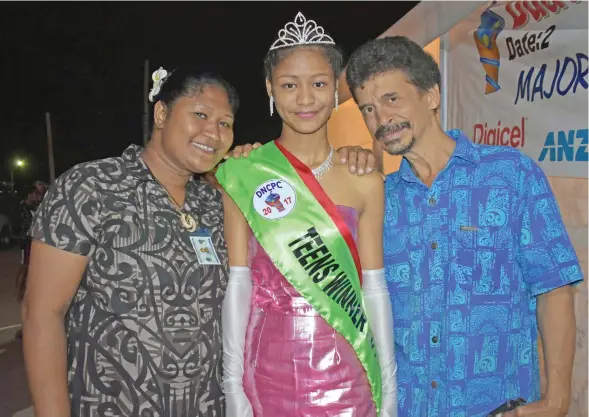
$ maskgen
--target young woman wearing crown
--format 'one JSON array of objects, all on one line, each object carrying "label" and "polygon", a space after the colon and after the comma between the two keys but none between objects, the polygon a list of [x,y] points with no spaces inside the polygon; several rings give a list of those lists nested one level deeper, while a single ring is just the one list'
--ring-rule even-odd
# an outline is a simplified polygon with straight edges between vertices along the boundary
[{"label": "young woman wearing crown", "polygon": [[231,269],[222,315],[223,333],[224,387],[228,417],[346,416],[351,417],[396,416],[396,387],[392,313],[383,270],[382,237],[384,196],[382,179],[377,173],[361,176],[352,174],[333,157],[333,150],[327,139],[327,122],[337,103],[337,80],[342,68],[342,55],[324,29],[299,13],[279,34],[265,58],[266,84],[272,115],[275,107],[284,124],[279,138],[253,151],[248,158],[230,159],[218,169],[217,178],[225,191],[225,231]]}]

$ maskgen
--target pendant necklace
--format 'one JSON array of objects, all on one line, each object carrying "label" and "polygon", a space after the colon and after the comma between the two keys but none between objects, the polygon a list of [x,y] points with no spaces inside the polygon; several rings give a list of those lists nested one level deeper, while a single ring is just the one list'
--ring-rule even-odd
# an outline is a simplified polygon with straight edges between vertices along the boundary
[{"label": "pendant necklace", "polygon": [[182,207],[163,184],[153,176],[155,180],[164,190],[175,207],[174,207],[178,213],[180,218],[180,222],[183,227],[189,232],[193,232],[197,229],[198,223],[191,214],[186,212]]}]

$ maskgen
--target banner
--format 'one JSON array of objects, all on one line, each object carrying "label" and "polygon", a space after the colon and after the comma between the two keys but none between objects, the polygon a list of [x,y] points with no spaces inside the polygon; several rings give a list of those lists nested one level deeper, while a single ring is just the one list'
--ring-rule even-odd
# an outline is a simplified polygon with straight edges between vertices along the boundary
[{"label": "banner", "polygon": [[488,3],[459,23],[448,34],[445,49],[447,64],[447,111],[448,128],[461,128],[476,143],[516,147],[536,161],[548,176],[573,177],[588,177],[588,42],[587,21],[588,3],[584,1],[513,1]]}]

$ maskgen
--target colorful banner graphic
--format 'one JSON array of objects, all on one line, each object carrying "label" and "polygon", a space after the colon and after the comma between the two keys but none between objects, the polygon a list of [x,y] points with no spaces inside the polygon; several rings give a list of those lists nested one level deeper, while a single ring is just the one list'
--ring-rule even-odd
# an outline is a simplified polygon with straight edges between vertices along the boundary
[{"label": "colorful banner graphic", "polygon": [[516,1],[510,2],[495,2],[489,8],[488,3],[459,23],[450,31],[446,47],[447,67],[447,120],[449,128],[460,128],[477,143],[516,147],[538,162],[548,176],[575,177],[588,178],[588,73],[587,2],[571,1]]}]

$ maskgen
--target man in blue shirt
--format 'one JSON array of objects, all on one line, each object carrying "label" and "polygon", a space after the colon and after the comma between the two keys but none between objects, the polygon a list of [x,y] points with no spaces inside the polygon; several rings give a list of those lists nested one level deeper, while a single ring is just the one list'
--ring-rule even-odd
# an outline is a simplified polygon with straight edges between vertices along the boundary
[{"label": "man in blue shirt", "polygon": [[[544,173],[530,158],[513,148],[475,145],[458,129],[445,133],[439,125],[440,73],[436,62],[416,44],[404,37],[389,37],[368,42],[352,54],[346,72],[348,85],[378,146],[390,154],[404,156],[400,169],[386,178],[386,207],[384,240],[386,273],[394,311],[399,413],[399,417],[467,417],[484,416],[506,401],[521,397],[530,403],[502,416],[565,416],[569,407],[572,366],[575,348],[575,322],[572,284],[583,281],[579,263],[562,221],[557,204]],[[538,347],[538,330],[543,347],[548,386],[540,390]]]}]

